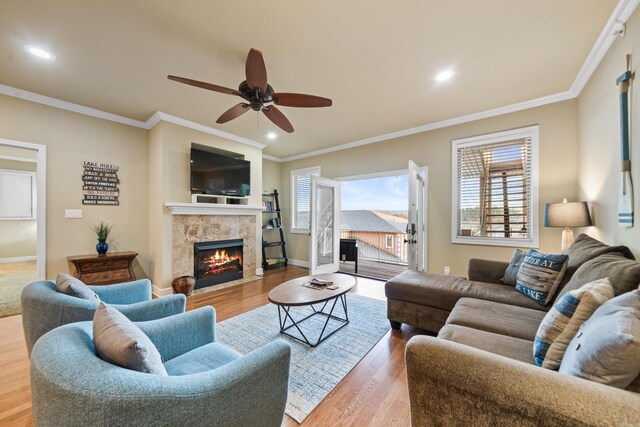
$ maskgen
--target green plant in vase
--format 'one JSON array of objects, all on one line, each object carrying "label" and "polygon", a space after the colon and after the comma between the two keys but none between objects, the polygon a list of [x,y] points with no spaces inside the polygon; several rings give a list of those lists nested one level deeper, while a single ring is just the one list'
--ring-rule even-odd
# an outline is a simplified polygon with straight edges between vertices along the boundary
[{"label": "green plant in vase", "polygon": [[98,242],[96,249],[99,255],[102,256],[106,255],[108,249],[108,245],[106,242],[107,238],[113,227],[113,225],[106,223],[101,221],[99,224],[93,226],[92,229],[96,234]]}]

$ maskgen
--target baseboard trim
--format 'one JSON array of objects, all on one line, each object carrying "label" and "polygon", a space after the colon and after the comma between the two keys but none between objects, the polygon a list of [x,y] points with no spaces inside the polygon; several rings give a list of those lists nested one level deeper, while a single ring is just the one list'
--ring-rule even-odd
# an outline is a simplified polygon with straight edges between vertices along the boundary
[{"label": "baseboard trim", "polygon": [[159,298],[171,295],[173,294],[173,289],[171,288],[160,288],[156,285],[152,285],[152,294]]},{"label": "baseboard trim", "polygon": [[289,264],[302,267],[309,268],[310,265],[308,261],[299,260],[293,259],[288,259],[288,264]]},{"label": "baseboard trim", "polygon": [[27,256],[23,257],[19,257],[5,258],[0,258],[0,264],[8,263],[21,262],[33,261],[37,261],[37,256]]}]

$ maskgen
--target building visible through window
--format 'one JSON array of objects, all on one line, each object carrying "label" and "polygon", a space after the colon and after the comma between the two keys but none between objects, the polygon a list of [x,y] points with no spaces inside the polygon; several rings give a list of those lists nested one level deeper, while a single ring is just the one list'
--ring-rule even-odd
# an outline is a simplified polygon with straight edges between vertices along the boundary
[{"label": "building visible through window", "polygon": [[530,243],[537,239],[537,225],[534,221],[534,213],[537,213],[537,190],[533,172],[537,170],[537,156],[533,156],[537,143],[537,126],[536,132],[524,130],[507,132],[462,140],[454,141],[454,160],[455,164],[454,177],[454,243],[477,243],[488,244],[518,240],[522,244]]}]

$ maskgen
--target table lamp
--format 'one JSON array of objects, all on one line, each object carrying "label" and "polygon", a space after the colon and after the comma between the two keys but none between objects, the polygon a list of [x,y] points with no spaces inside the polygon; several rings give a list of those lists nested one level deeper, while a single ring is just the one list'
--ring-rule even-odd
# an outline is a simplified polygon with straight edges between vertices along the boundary
[{"label": "table lamp", "polygon": [[544,227],[563,227],[562,240],[562,253],[566,252],[572,244],[574,240],[573,231],[569,228],[574,227],[582,227],[591,226],[592,222],[588,207],[587,202],[567,202],[566,197],[562,203],[549,203],[545,204],[544,213]]}]

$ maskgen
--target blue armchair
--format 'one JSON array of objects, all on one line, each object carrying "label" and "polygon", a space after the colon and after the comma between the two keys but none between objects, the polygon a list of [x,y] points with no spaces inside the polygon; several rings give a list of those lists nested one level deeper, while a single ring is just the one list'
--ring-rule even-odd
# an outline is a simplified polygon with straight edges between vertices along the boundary
[{"label": "blue armchair", "polygon": [[[87,300],[57,292],[54,281],[38,281],[28,285],[22,290],[21,298],[23,327],[28,350],[30,354],[36,341],[45,333],[59,326],[74,322],[92,320],[99,301]],[[153,320],[185,312],[186,296],[179,294],[152,300],[151,281],[144,279],[135,281],[121,284],[90,287],[104,302],[113,306],[133,321],[144,321]]]},{"label": "blue armchair", "polygon": [[136,323],[158,348],[169,376],[162,376],[138,372],[113,365],[96,356],[92,333],[92,322],[82,322],[62,326],[42,336],[34,346],[31,356],[31,375],[34,421],[37,426],[143,426],[147,425],[162,426],[281,426],[287,398],[290,356],[290,346],[282,341],[275,341],[243,356],[215,341],[215,310],[208,306],[164,319]]}]

